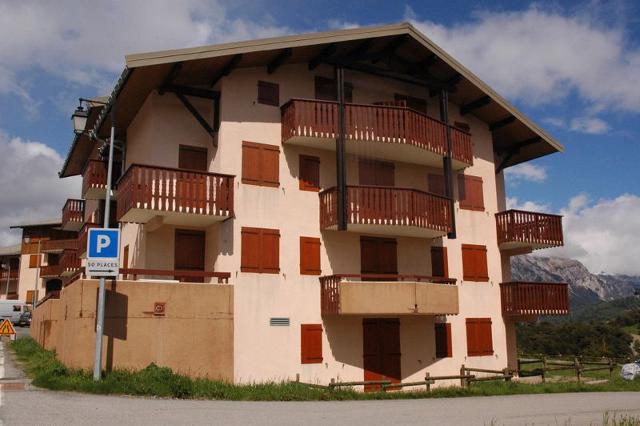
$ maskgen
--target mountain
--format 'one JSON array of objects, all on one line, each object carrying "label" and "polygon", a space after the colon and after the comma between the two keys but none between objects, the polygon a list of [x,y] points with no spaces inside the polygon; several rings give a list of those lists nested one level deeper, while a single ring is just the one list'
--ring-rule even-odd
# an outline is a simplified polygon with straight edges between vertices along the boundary
[{"label": "mountain", "polygon": [[513,257],[511,261],[512,279],[514,281],[565,282],[569,284],[570,302],[572,309],[602,301],[606,301],[628,297],[634,295],[635,288],[640,288],[640,276],[615,275],[603,274],[592,274],[583,264],[576,260],[556,257],[544,257],[527,255]]}]

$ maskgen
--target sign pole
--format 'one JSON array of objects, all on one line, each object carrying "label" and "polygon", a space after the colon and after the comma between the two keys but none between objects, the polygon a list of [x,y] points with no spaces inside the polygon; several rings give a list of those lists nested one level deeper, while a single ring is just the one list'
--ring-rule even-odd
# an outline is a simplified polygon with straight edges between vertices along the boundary
[{"label": "sign pole", "polygon": [[[93,376],[94,381],[98,381],[101,379],[102,351],[105,302],[105,284],[106,278],[102,275],[99,280],[98,305],[96,323],[96,339],[95,358]],[[111,109],[111,129],[109,151],[106,188],[104,228],[109,228],[111,193],[112,189],[111,186],[115,137],[115,99]]]}]

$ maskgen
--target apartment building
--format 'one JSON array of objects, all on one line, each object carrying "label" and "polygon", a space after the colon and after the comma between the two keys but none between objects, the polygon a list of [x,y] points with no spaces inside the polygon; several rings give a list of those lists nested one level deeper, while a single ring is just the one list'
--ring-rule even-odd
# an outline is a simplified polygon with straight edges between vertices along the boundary
[{"label": "apartment building", "polygon": [[21,245],[14,245],[0,248],[0,300],[14,300],[18,299],[18,284],[20,268],[20,261]]},{"label": "apartment building", "polygon": [[[197,330],[190,346],[174,347],[169,365],[188,374],[221,377],[238,382],[292,379],[321,383],[337,380],[402,382],[458,373],[461,364],[486,369],[516,368],[515,323],[568,312],[566,284],[510,282],[510,256],[563,244],[561,217],[542,213],[506,210],[504,169],[563,149],[561,145],[410,24],[398,24],[126,56],[127,67],[109,97],[88,104],[85,132],[75,136],[60,176],[83,175],[82,196],[64,205],[61,228],[79,232],[76,256],[81,258],[88,228],[101,225],[105,199],[107,144],[112,123],[116,128],[113,225],[121,228],[121,274],[110,291],[134,291],[143,308],[129,300],[125,314],[106,316],[115,322],[151,314],[185,302],[177,292],[193,295],[197,288],[224,288],[230,304],[231,331],[218,340],[207,337],[206,324]],[[139,366],[159,359],[147,354],[135,360],[136,344],[130,331],[111,355],[119,366]],[[207,368],[204,346],[230,353],[230,361]],[[61,293],[90,281],[77,275]],[[168,287],[173,292],[169,300],[157,292]],[[221,301],[197,298],[193,306]]]}]

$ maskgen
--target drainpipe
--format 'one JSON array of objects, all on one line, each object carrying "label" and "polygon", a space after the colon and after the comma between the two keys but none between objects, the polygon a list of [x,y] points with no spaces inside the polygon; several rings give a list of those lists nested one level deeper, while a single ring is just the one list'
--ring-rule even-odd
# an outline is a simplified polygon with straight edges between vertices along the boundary
[{"label": "drainpipe", "polygon": [[338,112],[338,137],[336,141],[336,156],[338,207],[338,230],[345,231],[347,227],[346,194],[346,175],[345,152],[345,114],[344,73],[344,68],[340,65],[335,66],[335,78],[337,90]]},{"label": "drainpipe", "polygon": [[445,191],[445,196],[449,198],[451,225],[451,231],[446,235],[450,239],[456,239],[456,231],[455,210],[453,192],[452,150],[451,129],[449,125],[448,108],[448,92],[446,88],[441,89],[439,98],[440,102],[440,119],[446,126],[446,141],[447,153],[443,160],[444,173]]}]

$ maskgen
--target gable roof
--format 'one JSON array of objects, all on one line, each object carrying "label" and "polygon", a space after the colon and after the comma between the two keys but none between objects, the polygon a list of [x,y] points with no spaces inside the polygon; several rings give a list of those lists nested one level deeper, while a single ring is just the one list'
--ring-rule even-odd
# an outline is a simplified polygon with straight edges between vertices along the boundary
[{"label": "gable roof", "polygon": [[[232,62],[238,67],[267,66],[277,60],[282,64],[312,61],[321,57],[329,48],[333,47],[333,56],[339,58],[367,44],[368,51],[381,54],[393,44],[398,45],[392,54],[423,78],[425,70],[420,69],[420,63],[431,57],[435,59],[428,72],[438,81],[456,80],[456,89],[450,96],[450,100],[458,105],[473,106],[471,113],[492,126],[495,150],[504,157],[506,167],[562,150],[563,146],[471,72],[409,23],[398,24],[295,35],[190,48],[126,55],[126,69],[116,85],[106,108],[102,108],[95,120],[94,128],[99,135],[106,137],[110,123],[109,113],[114,99],[119,99],[115,117],[120,127],[126,127],[133,118],[150,92],[162,86],[167,76],[171,75],[177,63],[182,67],[175,82],[195,86],[209,86],[213,75],[222,75]],[[60,174],[62,177],[80,173],[86,157],[73,160],[74,151],[73,147]],[[409,73],[405,78],[416,78]]]}]

